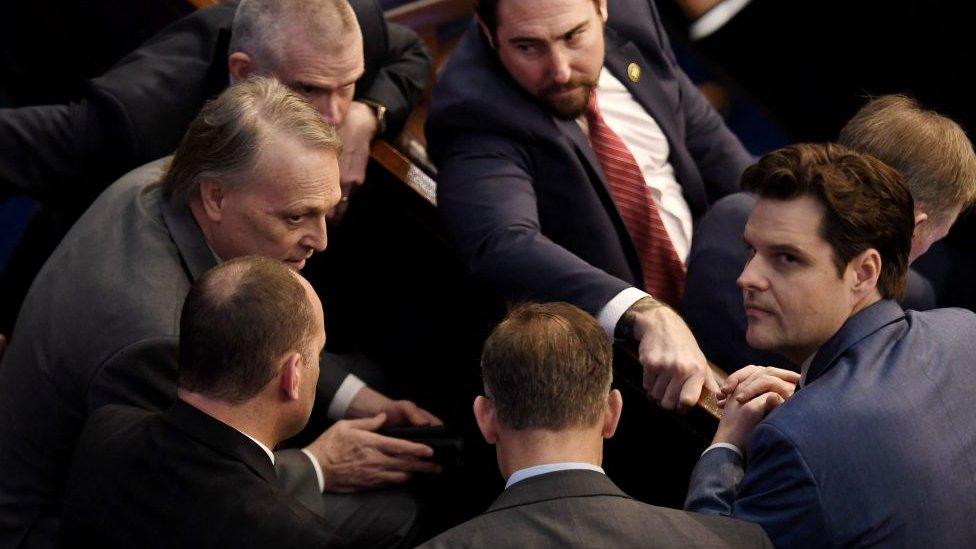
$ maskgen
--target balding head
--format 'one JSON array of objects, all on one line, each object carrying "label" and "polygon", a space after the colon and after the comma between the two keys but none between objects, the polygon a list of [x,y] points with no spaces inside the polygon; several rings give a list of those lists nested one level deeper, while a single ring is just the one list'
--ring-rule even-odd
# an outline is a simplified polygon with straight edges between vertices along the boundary
[{"label": "balding head", "polygon": [[295,272],[280,262],[258,256],[246,256],[222,263],[202,275],[194,284],[185,300],[181,316],[179,388],[218,400],[236,404],[254,397],[274,378],[282,358],[293,352],[300,353],[305,363],[317,365],[319,348],[315,348],[322,329],[321,305],[308,283]]}]

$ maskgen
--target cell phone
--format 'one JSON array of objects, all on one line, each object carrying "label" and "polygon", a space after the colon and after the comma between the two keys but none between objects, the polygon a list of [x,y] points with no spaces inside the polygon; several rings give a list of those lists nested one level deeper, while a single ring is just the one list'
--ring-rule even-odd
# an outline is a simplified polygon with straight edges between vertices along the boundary
[{"label": "cell phone", "polygon": [[463,448],[463,438],[453,433],[447,426],[439,425],[435,426],[414,426],[385,428],[378,431],[381,435],[408,440],[429,446],[433,449],[434,453],[431,459],[446,468],[460,465]]}]

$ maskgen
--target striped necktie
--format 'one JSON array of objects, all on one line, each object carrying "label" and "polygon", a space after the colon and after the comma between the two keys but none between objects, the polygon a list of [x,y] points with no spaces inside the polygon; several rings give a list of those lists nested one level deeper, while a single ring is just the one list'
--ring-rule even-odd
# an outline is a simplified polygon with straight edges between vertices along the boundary
[{"label": "striped necktie", "polygon": [[644,289],[657,299],[675,307],[679,304],[684,289],[685,267],[678,255],[667,233],[652,194],[633,156],[621,139],[605,122],[598,108],[595,89],[591,94],[586,113],[591,145],[608,181],[614,201],[621,215],[639,256],[644,280]]}]

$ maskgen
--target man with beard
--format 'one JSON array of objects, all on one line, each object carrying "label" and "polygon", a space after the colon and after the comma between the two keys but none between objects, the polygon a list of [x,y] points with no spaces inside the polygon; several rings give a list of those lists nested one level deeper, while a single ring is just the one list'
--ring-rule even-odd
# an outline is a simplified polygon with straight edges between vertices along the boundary
[{"label": "man with beard", "polygon": [[509,297],[568,301],[597,317],[608,336],[639,341],[646,393],[667,409],[686,408],[697,402],[703,386],[716,388],[693,335],[671,308],[680,298],[694,221],[717,199],[738,189],[738,177],[752,159],[678,66],[653,3],[648,0],[542,0],[530,3],[507,0],[484,0],[477,3],[478,20],[459,45],[436,88],[427,125],[430,152],[439,169],[439,207],[469,270]]}]

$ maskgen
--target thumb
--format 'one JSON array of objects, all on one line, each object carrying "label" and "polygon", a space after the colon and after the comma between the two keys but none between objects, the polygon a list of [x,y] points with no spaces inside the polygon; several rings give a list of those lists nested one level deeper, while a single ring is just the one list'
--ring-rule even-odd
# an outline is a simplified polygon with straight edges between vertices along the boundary
[{"label": "thumb", "polygon": [[352,420],[348,420],[348,424],[350,427],[369,431],[376,431],[386,422],[386,413],[380,412],[374,416]]},{"label": "thumb", "polygon": [[767,414],[777,407],[785,401],[782,396],[774,392],[770,392],[766,393],[766,397],[764,403],[764,415]]},{"label": "thumb", "polygon": [[705,386],[709,391],[717,396],[722,392],[719,384],[714,373],[712,372],[711,367],[707,365],[706,367],[705,380]]}]

